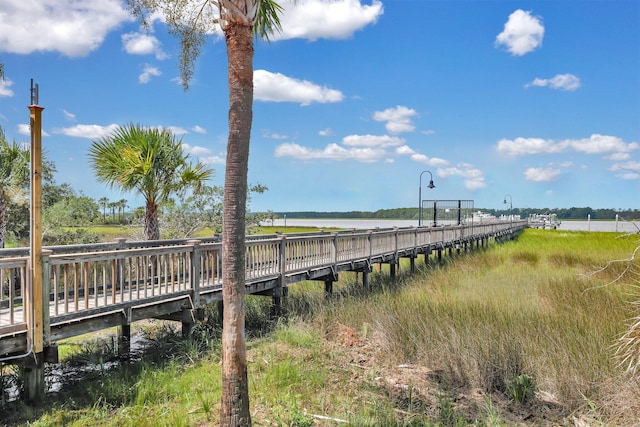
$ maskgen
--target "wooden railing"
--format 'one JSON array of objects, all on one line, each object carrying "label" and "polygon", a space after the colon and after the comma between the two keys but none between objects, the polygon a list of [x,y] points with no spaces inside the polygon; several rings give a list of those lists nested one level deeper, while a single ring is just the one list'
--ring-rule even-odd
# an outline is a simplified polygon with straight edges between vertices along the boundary
[{"label": "wooden railing", "polygon": [[[148,242],[126,242],[122,239],[106,244],[47,247],[43,250],[43,313],[30,313],[33,296],[30,291],[30,260],[27,248],[0,250],[0,357],[28,350],[30,323],[41,315],[44,323],[45,343],[77,334],[145,317],[165,316],[182,311],[196,309],[207,303],[221,299],[221,272],[222,245],[218,238],[197,240],[179,240]],[[292,282],[321,278],[330,274],[334,276],[340,271],[362,271],[377,263],[396,263],[402,257],[410,257],[467,244],[482,239],[494,238],[515,233],[526,227],[526,220],[462,226],[400,228],[285,235],[253,236],[246,241],[246,293],[275,294]]]}]

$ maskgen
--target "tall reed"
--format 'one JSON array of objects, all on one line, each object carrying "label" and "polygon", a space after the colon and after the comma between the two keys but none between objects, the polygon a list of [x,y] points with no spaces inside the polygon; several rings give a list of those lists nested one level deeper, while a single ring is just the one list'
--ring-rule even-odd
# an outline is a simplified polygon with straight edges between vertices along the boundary
[{"label": "tall reed", "polygon": [[[604,411],[616,385],[628,381],[614,356],[616,338],[622,334],[631,315],[629,279],[605,286],[616,274],[615,270],[594,276],[590,274],[611,260],[629,254],[637,243],[637,238],[618,238],[614,233],[569,233],[558,231],[528,230],[515,242],[511,242],[455,259],[444,268],[432,264],[411,277],[403,276],[395,285],[378,281],[374,294],[356,301],[319,306],[314,322],[329,334],[334,323],[346,324],[355,330],[367,329],[382,352],[380,359],[397,364],[406,363],[421,364],[441,373],[441,380],[452,387],[472,387],[487,393],[505,393],[515,377],[526,374],[534,380],[538,391],[554,398],[568,413],[583,407],[586,402],[597,402]],[[629,395],[618,395],[628,403],[640,401],[640,391],[636,389]]]}]

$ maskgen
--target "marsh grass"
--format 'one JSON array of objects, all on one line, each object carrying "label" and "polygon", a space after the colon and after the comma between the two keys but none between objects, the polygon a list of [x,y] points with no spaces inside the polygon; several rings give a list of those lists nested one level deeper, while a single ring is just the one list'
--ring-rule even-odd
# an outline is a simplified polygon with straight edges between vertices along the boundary
[{"label": "marsh grass", "polygon": [[[375,266],[368,289],[362,289],[362,276],[343,272],[331,298],[326,298],[322,282],[304,282],[291,285],[283,306],[285,316],[276,322],[270,318],[270,298],[250,297],[246,298],[249,375],[252,418],[256,426],[340,425],[339,419],[358,426],[564,425],[579,421],[589,425],[633,425],[640,410],[640,384],[637,378],[626,376],[614,356],[616,339],[624,332],[633,313],[629,280],[605,286],[616,276],[616,270],[590,274],[611,259],[625,258],[637,243],[637,238],[619,238],[611,233],[569,233],[557,231],[526,230],[519,240],[444,259],[444,264],[417,262],[418,271],[411,275],[405,259],[395,280],[390,280],[388,266]],[[150,326],[145,335],[150,345],[140,359],[98,372],[51,398],[45,407],[34,410],[18,405],[19,419],[38,426],[70,425],[131,426],[191,426],[217,423],[220,397],[220,323],[215,307],[207,309],[208,322],[195,326],[188,341],[180,338],[173,327]]]},{"label": "marsh grass", "polygon": [[[623,281],[602,287],[619,273],[609,270],[595,278],[591,273],[609,260],[628,255],[637,244],[637,237],[618,238],[611,233],[568,233],[537,230],[527,230],[519,242],[509,242],[490,250],[459,258],[444,268],[431,265],[412,277],[401,278],[400,290],[379,285],[369,298],[363,299],[356,293],[357,305],[349,302],[319,307],[313,321],[330,336],[335,323],[348,325],[355,330],[361,330],[366,324],[388,362],[397,364],[408,363],[425,364],[439,373],[439,381],[452,388],[476,388],[487,394],[507,394],[511,383],[518,377],[527,376],[536,384],[537,390],[552,398],[567,414],[583,409],[586,401],[596,402],[596,407],[605,412],[611,399],[612,385],[628,381],[614,358],[616,338],[622,334],[632,313],[629,301],[631,283]],[[637,390],[630,395],[616,392],[621,404],[637,408],[640,394]]]}]

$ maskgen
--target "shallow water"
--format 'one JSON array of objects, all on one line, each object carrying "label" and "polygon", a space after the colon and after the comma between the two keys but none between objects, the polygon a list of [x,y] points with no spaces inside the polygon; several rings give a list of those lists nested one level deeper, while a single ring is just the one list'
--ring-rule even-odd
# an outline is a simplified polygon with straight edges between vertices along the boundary
[{"label": "shallow water", "polygon": [[[283,227],[282,232],[286,232],[286,227],[305,227],[357,229],[367,229],[401,227],[412,227],[417,226],[417,220],[405,220],[389,219],[387,220],[375,219],[278,219],[273,222],[273,226]],[[640,221],[631,222],[623,221],[595,221],[579,220],[577,221],[563,221],[558,229],[572,231],[593,231],[616,232],[628,232],[637,233],[640,229]],[[272,225],[271,221],[267,221],[262,225]]]}]

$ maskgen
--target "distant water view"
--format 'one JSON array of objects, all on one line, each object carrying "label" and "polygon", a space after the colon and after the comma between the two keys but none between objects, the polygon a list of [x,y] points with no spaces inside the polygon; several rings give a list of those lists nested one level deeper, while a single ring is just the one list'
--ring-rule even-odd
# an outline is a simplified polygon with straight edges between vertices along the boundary
[{"label": "distant water view", "polygon": [[[379,219],[278,219],[273,222],[273,226],[286,227],[284,226],[293,227],[294,226],[305,227],[357,229],[367,229],[417,226],[417,220]],[[578,231],[629,232],[637,232],[640,227],[640,221],[629,222],[623,221],[562,221],[559,230]],[[271,221],[266,221],[262,225],[271,225]]]}]

